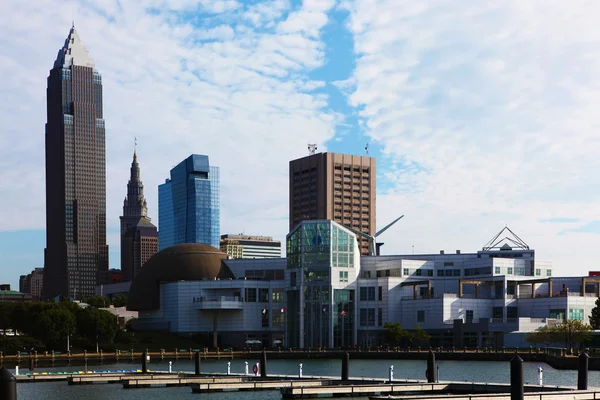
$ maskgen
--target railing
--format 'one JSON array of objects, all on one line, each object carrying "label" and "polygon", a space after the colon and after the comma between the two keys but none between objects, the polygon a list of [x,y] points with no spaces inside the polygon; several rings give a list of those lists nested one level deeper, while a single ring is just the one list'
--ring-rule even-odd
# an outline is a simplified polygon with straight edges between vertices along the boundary
[{"label": "railing", "polygon": [[218,296],[213,298],[203,297],[195,297],[193,298],[193,302],[206,302],[227,301],[242,301],[242,299],[238,296]]}]

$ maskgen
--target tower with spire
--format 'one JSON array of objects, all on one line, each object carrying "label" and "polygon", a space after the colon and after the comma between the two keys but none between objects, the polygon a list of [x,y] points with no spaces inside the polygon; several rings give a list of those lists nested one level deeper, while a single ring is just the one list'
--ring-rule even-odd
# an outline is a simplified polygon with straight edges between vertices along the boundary
[{"label": "tower with spire", "polygon": [[44,280],[42,297],[47,299],[60,298],[79,298],[83,296],[93,296],[97,285],[108,283],[108,247],[106,241],[106,176],[105,153],[105,123],[103,118],[102,77],[95,68],[94,61],[81,40],[76,29],[72,26],[64,43],[58,54],[47,80],[47,120],[45,132],[46,178],[46,225],[47,241],[44,256]]},{"label": "tower with spire", "polygon": [[137,157],[137,152],[134,150],[133,160],[131,164],[129,181],[127,185],[127,194],[124,200],[123,209],[123,214],[120,218],[121,222],[121,269],[123,276],[123,281],[132,281],[147,260],[158,251],[158,235],[156,226],[152,224],[150,219],[147,214],[147,203],[143,193],[143,185],[141,180],[140,169]]}]

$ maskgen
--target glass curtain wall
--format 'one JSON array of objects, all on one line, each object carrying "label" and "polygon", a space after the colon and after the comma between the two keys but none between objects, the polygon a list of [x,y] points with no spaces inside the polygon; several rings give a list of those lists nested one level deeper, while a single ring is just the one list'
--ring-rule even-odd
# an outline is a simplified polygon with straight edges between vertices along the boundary
[{"label": "glass curtain wall", "polygon": [[287,329],[289,346],[310,348],[327,347],[345,347],[354,343],[354,290],[333,290],[331,276],[333,268],[354,268],[354,255],[355,237],[329,221],[305,221],[287,237],[287,267],[290,271],[290,285],[288,293],[288,320]]},{"label": "glass curtain wall", "polygon": [[334,310],[333,321],[333,331],[334,347],[341,348],[352,346],[354,342],[354,330],[355,298],[355,291],[346,289],[334,289],[334,302],[333,306]]}]

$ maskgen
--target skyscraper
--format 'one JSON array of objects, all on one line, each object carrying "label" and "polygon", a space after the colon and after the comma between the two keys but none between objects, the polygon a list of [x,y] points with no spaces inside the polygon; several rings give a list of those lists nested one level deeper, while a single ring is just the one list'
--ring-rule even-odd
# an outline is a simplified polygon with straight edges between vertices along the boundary
[{"label": "skyscraper", "polygon": [[102,77],[95,69],[93,60],[80,39],[76,29],[72,27],[66,40],[58,55],[47,81],[46,166],[46,224],[47,242],[45,256],[43,298],[61,296],[77,298],[94,295],[96,285],[107,283],[108,277],[108,247],[106,243],[106,182],[105,159],[105,127],[102,108]]},{"label": "skyscraper", "polygon": [[[373,236],[376,230],[376,158],[365,156],[358,156],[325,152],[290,161],[289,168],[289,230],[291,231],[303,220],[329,219]],[[359,238],[361,253],[368,254],[369,250],[368,242],[363,238]]]},{"label": "skyscraper", "polygon": [[137,154],[134,152],[133,160],[131,165],[130,174],[130,179],[127,185],[127,196],[125,197],[121,219],[121,269],[123,276],[121,281],[132,281],[146,261],[158,251],[158,237],[157,228],[151,223],[151,219],[147,215],[147,204],[143,192],[143,185],[141,181],[140,170],[137,158]]},{"label": "skyscraper", "polygon": [[163,184],[159,186],[159,250],[181,243],[202,243],[219,249],[220,239],[220,196],[219,167],[210,166],[208,156],[193,154],[170,170],[170,178]]}]

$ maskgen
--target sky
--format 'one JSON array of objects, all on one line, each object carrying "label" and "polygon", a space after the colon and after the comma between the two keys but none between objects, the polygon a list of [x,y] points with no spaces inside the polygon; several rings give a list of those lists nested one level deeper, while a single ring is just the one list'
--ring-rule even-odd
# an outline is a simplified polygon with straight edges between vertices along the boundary
[{"label": "sky", "polygon": [[597,27],[599,1],[517,0],[468,2],[461,0],[157,0],[135,1],[103,0],[1,0],[0,5],[0,265],[0,280],[18,287],[18,276],[42,265],[45,242],[45,168],[44,139],[46,78],[73,22],[103,79],[107,166],[107,240],[110,247],[110,268],[119,268],[119,224],[135,139],[150,217],[158,223],[158,185],[168,177],[171,168],[192,153],[209,155],[211,164],[221,167],[221,232],[267,235],[283,241],[288,230],[288,162],[308,154],[307,145],[316,142],[318,150],[364,155],[367,142],[369,155],[377,158],[377,225],[379,229],[401,214],[406,216],[381,236],[383,254],[476,251],[507,225],[535,250],[537,259],[553,262],[556,275],[575,275],[598,269],[596,251],[600,242],[600,112],[600,31]]}]

